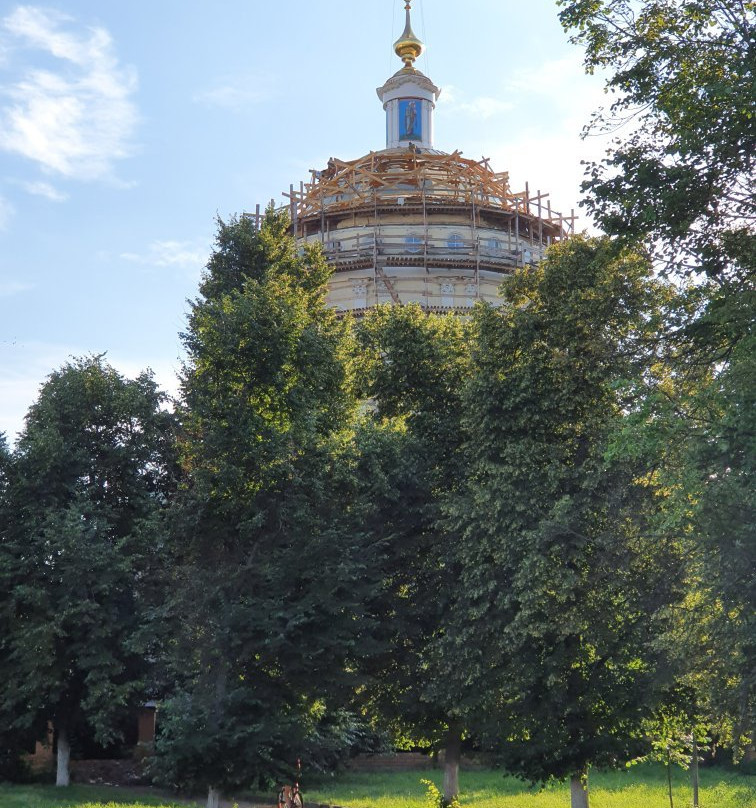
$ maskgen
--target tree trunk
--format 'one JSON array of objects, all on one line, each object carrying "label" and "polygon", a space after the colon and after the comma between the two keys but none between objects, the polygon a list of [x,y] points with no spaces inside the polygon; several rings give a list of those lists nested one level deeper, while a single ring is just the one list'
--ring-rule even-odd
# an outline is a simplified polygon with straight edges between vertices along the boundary
[{"label": "tree trunk", "polygon": [[58,731],[57,748],[57,759],[56,786],[68,786],[70,782],[69,764],[70,762],[70,745],[66,729],[61,727]]},{"label": "tree trunk", "polygon": [[206,808],[219,808],[220,802],[220,793],[217,789],[212,786],[210,786],[208,790],[208,794]]},{"label": "tree trunk", "polygon": [[462,727],[456,722],[450,722],[446,742],[444,760],[443,791],[443,797],[446,804],[450,804],[459,795],[459,769],[461,754]]},{"label": "tree trunk", "polygon": [[[217,733],[220,726],[223,710],[223,704],[226,693],[226,665],[221,663],[217,667],[216,672],[213,710],[210,717],[209,728],[212,734]],[[220,804],[220,791],[215,785],[210,785],[208,789],[208,794],[206,808],[219,808]]]},{"label": "tree trunk", "polygon": [[587,772],[573,776],[570,781],[571,808],[589,808],[589,800],[588,789]]},{"label": "tree trunk", "polygon": [[693,808],[699,808],[699,779],[698,762],[699,764],[698,748],[696,739],[694,737],[692,745],[692,778],[693,800]]}]

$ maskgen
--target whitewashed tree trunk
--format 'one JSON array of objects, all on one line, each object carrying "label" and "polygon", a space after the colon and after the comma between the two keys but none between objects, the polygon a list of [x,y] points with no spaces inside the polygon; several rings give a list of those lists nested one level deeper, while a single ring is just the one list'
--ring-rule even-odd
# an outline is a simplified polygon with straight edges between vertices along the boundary
[{"label": "whitewashed tree trunk", "polygon": [[70,744],[68,739],[67,732],[64,728],[58,730],[57,753],[56,786],[68,786],[70,783],[70,774],[69,770],[70,758]]},{"label": "whitewashed tree trunk", "polygon": [[587,775],[583,774],[579,774],[572,777],[570,781],[571,803],[571,808],[589,808],[589,800]]},{"label": "whitewashed tree trunk", "polygon": [[448,729],[444,758],[443,794],[444,801],[448,804],[452,802],[459,794],[459,769],[461,754],[461,727],[455,723],[451,723]]},{"label": "whitewashed tree trunk", "polygon": [[693,800],[693,808],[699,808],[699,772],[698,767],[699,761],[697,741],[694,736],[692,744],[692,778]]},{"label": "whitewashed tree trunk", "polygon": [[217,789],[212,786],[210,786],[208,790],[208,796],[207,801],[206,808],[219,808],[220,804],[220,793]]},{"label": "whitewashed tree trunk", "polygon": [[[224,664],[219,664],[217,670],[215,684],[215,694],[213,710],[210,717],[209,728],[213,734],[217,732],[220,726],[221,718],[223,711],[223,703],[226,692],[226,668]],[[211,784],[208,789],[208,794],[206,808],[219,808],[221,795],[219,789]]]}]

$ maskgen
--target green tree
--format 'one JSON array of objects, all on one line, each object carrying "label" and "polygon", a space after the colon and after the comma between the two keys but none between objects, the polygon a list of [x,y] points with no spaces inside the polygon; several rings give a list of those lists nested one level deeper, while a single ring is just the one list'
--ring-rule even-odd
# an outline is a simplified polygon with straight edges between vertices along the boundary
[{"label": "green tree", "polygon": [[366,694],[373,711],[391,724],[397,735],[445,749],[444,798],[450,802],[459,793],[458,773],[462,736],[466,726],[464,705],[458,695],[437,686],[446,677],[449,660],[437,658],[431,651],[447,630],[456,585],[455,546],[459,538],[443,528],[439,520],[443,501],[458,487],[462,476],[459,452],[462,441],[462,397],[468,366],[467,324],[459,318],[424,313],[417,305],[402,306],[384,306],[371,310],[355,328],[359,367],[358,380],[362,396],[371,402],[367,419],[358,435],[363,505],[359,518],[381,550],[382,583],[372,606],[379,628],[380,652],[366,662],[372,680]]},{"label": "green tree", "polygon": [[753,108],[756,56],[755,3],[726,0],[563,0],[561,18],[576,43],[586,47],[586,68],[609,70],[608,87],[616,101],[594,121],[593,132],[633,117],[633,124],[620,128],[605,160],[588,168],[585,204],[606,231],[622,239],[643,239],[668,273],[696,279],[695,303],[675,329],[667,331],[669,373],[677,379],[657,408],[653,426],[660,448],[660,471],[677,494],[677,519],[666,526],[685,536],[690,557],[689,618],[671,641],[686,660],[709,718],[722,731],[726,723],[752,733],[756,714],[753,672],[756,662],[751,618],[755,606],[752,570],[756,564],[756,541],[751,527],[756,521],[750,476],[754,463],[751,393],[756,365],[756,346],[753,335],[756,257],[754,167],[756,124]]},{"label": "green tree", "polygon": [[319,250],[307,248],[300,255],[283,216],[269,212],[259,233],[246,217],[219,223],[217,246],[192,307],[184,342],[189,356],[183,374],[182,443],[183,481],[172,515],[172,578],[166,611],[173,638],[168,647],[176,687],[164,711],[163,732],[158,748],[167,780],[208,788],[208,806],[217,805],[221,791],[282,776],[299,756],[306,766],[324,765],[347,746],[355,726],[338,708],[355,684],[353,671],[369,627],[362,615],[363,589],[370,586],[370,553],[360,533],[346,530],[355,485],[351,425],[354,404],[348,392],[347,328],[324,303],[329,270]]},{"label": "green tree", "polygon": [[[23,773],[22,753],[29,750],[33,737],[33,733],[17,729],[5,722],[0,731],[0,780],[17,780]],[[3,571],[9,560],[7,556],[7,545],[9,541],[8,528],[12,511],[7,494],[11,460],[11,455],[4,434],[0,432],[0,580],[4,580]],[[10,649],[9,642],[12,623],[11,615],[3,600],[0,600],[0,660],[6,659]]]},{"label": "green tree", "polygon": [[[756,53],[754,3],[727,0],[560,0],[562,24],[572,33],[572,41],[585,47],[587,70],[601,69],[611,71],[606,84],[614,99],[610,109],[600,111],[589,130],[613,129],[623,135],[614,141],[604,162],[589,167],[585,203],[606,232],[630,239],[651,239],[672,260],[675,270],[704,271],[711,277],[742,280],[753,272],[753,227],[756,217],[753,189],[753,155],[756,151],[756,123],[753,115],[754,69]],[[617,122],[632,118],[632,126],[617,130]],[[750,243],[750,257],[742,251]]]},{"label": "green tree", "polygon": [[638,382],[651,374],[656,352],[655,335],[670,290],[652,279],[648,260],[605,239],[575,238],[553,248],[541,266],[523,270],[506,280],[502,288],[510,305],[503,309],[479,308],[476,315],[472,376],[463,400],[469,469],[464,484],[447,505],[447,520],[461,539],[458,545],[460,574],[455,620],[439,650],[453,661],[446,684],[452,691],[474,693],[478,728],[511,771],[534,781],[571,778],[573,806],[588,806],[587,777],[589,766],[614,766],[641,753],[643,721],[663,696],[668,677],[664,659],[651,642],[661,607],[680,598],[679,547],[652,532],[651,518],[661,495],[644,447],[622,447],[615,439],[628,412],[633,410]]},{"label": "green tree", "polygon": [[57,785],[68,785],[69,737],[74,728],[83,722],[102,744],[114,740],[118,715],[135,704],[144,686],[145,662],[137,639],[143,618],[143,586],[155,565],[161,563],[162,539],[160,516],[169,489],[172,416],[161,408],[165,400],[148,373],[127,381],[99,356],[75,360],[50,375],[30,411],[11,461],[6,493],[9,513],[0,556],[3,638],[0,708],[6,726],[20,731],[32,729],[40,737],[48,720],[55,725],[58,750]]},{"label": "green tree", "polygon": [[731,744],[738,758],[752,743],[756,717],[756,575],[756,499],[753,482],[756,465],[756,346],[753,336],[739,341],[722,371],[711,372],[702,381],[700,372],[692,377],[702,382],[684,403],[688,406],[684,423],[670,428],[666,434],[679,437],[678,462],[664,470],[667,481],[677,490],[677,527],[686,540],[690,557],[689,568],[690,593],[683,619],[668,640],[685,662],[686,678],[697,692],[698,707],[721,744]]}]

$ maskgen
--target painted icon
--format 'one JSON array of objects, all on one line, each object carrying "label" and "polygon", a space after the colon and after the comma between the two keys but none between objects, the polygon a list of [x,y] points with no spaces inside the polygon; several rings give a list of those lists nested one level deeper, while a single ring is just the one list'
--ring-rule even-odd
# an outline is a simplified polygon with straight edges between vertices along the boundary
[{"label": "painted icon", "polygon": [[422,140],[421,102],[413,99],[401,99],[399,103],[400,140]]}]

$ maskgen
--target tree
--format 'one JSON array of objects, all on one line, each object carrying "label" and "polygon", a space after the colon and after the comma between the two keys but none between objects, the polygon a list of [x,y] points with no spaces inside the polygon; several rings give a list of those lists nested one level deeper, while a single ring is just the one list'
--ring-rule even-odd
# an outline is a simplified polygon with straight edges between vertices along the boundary
[{"label": "tree", "polygon": [[449,804],[459,792],[458,775],[462,737],[466,724],[465,707],[459,693],[451,694],[439,685],[452,661],[438,658],[431,651],[447,629],[457,580],[454,559],[457,536],[444,529],[439,520],[442,504],[462,480],[459,451],[462,441],[462,394],[468,369],[467,325],[459,318],[424,313],[417,305],[397,307],[383,306],[370,311],[356,327],[360,393],[373,404],[358,436],[363,506],[358,517],[382,551],[382,584],[373,602],[381,643],[380,653],[365,661],[371,680],[367,698],[374,712],[390,723],[398,734],[445,749],[444,799]]},{"label": "tree", "polygon": [[479,728],[509,770],[533,781],[570,778],[573,806],[588,806],[588,767],[616,765],[641,753],[643,722],[663,697],[670,681],[665,658],[650,640],[658,630],[662,607],[681,597],[679,547],[651,529],[657,500],[662,496],[643,446],[621,447],[618,439],[626,414],[635,408],[638,384],[652,376],[660,317],[672,292],[651,278],[649,260],[606,239],[575,238],[552,248],[542,265],[520,271],[505,281],[503,288],[509,307],[477,309],[471,379],[464,396],[467,470],[465,483],[446,505],[446,520],[461,539],[458,544],[460,576],[454,618],[439,651],[454,662],[446,682],[451,691],[476,693],[477,703],[470,706]]},{"label": "tree", "polygon": [[[586,48],[586,70],[609,69],[607,89],[616,97],[610,109],[598,114],[589,130],[615,129],[619,120],[635,119],[627,134],[615,140],[605,160],[588,168],[585,203],[606,232],[631,240],[650,239],[673,261],[675,271],[687,269],[731,281],[753,273],[753,227],[756,217],[753,190],[753,155],[756,151],[756,129],[752,109],[756,41],[754,37],[754,3],[727,0],[560,0],[562,24],[573,33],[572,41]],[[750,257],[743,254],[743,246],[750,244]]]},{"label": "tree", "polygon": [[158,750],[166,780],[208,789],[208,806],[217,805],[221,791],[283,775],[300,756],[306,766],[322,765],[347,747],[355,726],[339,708],[355,685],[354,672],[368,628],[361,605],[371,580],[370,549],[364,545],[362,533],[345,530],[355,485],[350,427],[354,404],[348,392],[347,327],[324,304],[329,270],[320,251],[309,247],[300,256],[284,217],[269,211],[259,232],[246,217],[219,223],[216,251],[211,257],[183,337],[188,357],[182,380],[182,486],[172,512],[172,577],[166,613],[173,638],[166,647],[176,687],[166,707]]},{"label": "tree", "polygon": [[[0,730],[0,780],[13,780],[23,774],[22,753],[28,750],[33,734],[14,728],[4,721],[4,725]],[[4,434],[0,432],[0,582],[5,580],[5,571],[8,560],[6,555],[9,538],[7,531],[12,512],[7,496],[8,481],[10,472],[11,456]],[[8,645],[12,623],[11,615],[4,602],[0,600],[0,660],[6,659],[10,649]]]},{"label": "tree", "polygon": [[30,411],[12,459],[7,486],[9,517],[3,542],[0,569],[3,593],[3,671],[0,677],[0,709],[9,728],[35,731],[41,738],[47,721],[53,721],[57,736],[58,756],[57,785],[69,784],[70,732],[83,722],[102,744],[114,740],[116,718],[140,696],[146,665],[137,640],[143,614],[143,585],[162,553],[160,515],[169,489],[172,416],[162,408],[165,399],[147,373],[132,381],[124,379],[99,356],[75,360],[50,375]]},{"label": "tree", "polygon": [[686,540],[691,559],[689,565],[690,593],[683,621],[668,640],[684,660],[688,680],[697,690],[697,706],[721,744],[732,744],[736,759],[754,742],[752,735],[756,721],[756,653],[754,617],[756,604],[756,500],[752,481],[756,470],[756,421],[756,346],[753,336],[738,341],[725,368],[702,379],[700,371],[693,378],[701,383],[685,402],[688,406],[685,423],[667,432],[677,436],[679,463],[665,470],[666,479],[678,492],[679,527]]},{"label": "tree", "polygon": [[[751,488],[745,481],[755,461],[749,400],[756,364],[756,346],[753,338],[756,256],[754,169],[756,121],[752,111],[756,49],[754,3],[728,0],[612,0],[591,2],[564,0],[561,20],[576,42],[586,48],[586,69],[609,69],[608,88],[617,98],[609,111],[596,116],[593,132],[623,118],[635,118],[634,125],[620,129],[605,161],[588,167],[585,204],[607,232],[627,240],[642,238],[665,270],[679,279],[694,278],[696,303],[678,325],[667,332],[669,371],[678,381],[668,392],[667,432],[660,440],[677,451],[662,451],[660,469],[670,487],[678,492],[678,517],[675,527],[685,537],[690,559],[689,619],[672,641],[679,644],[710,720],[719,727],[729,722],[745,733],[752,732],[756,713],[756,690],[751,672],[756,666],[751,616],[754,605],[753,579],[747,571],[756,565],[756,545],[751,527],[756,518]],[[660,434],[658,419],[652,428]]]}]

